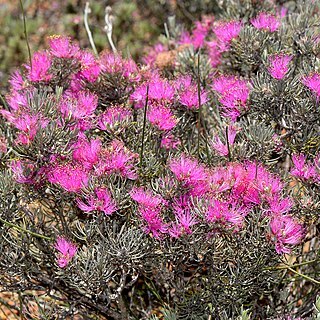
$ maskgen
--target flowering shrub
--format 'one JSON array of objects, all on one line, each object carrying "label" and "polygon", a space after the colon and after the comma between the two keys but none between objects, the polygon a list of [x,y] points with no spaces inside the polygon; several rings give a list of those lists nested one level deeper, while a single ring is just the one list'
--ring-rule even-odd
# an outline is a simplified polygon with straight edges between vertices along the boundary
[{"label": "flowering shrub", "polygon": [[[137,65],[132,59],[105,52],[96,57],[64,36],[51,36],[47,50],[34,53],[31,62],[12,75],[6,101],[1,111],[1,178],[0,235],[3,257],[0,261],[1,281],[6,288],[13,290],[45,289],[53,298],[68,302],[69,307],[63,306],[62,317],[77,314],[98,314],[109,319],[155,319],[155,309],[165,308],[166,319],[230,319],[240,315],[245,304],[255,320],[312,314],[316,292],[318,265],[319,189],[320,179],[318,87],[317,61],[318,47],[316,39],[318,4],[279,7],[273,1],[253,2],[242,8],[232,1],[222,1],[220,17],[203,17],[189,34],[178,26],[169,30],[170,41],[155,46],[144,59],[145,64]],[[307,279],[304,291],[297,286],[291,292],[280,270],[288,270]],[[314,292],[305,302],[304,311],[282,303],[282,293],[301,297],[308,292]],[[294,270],[295,266],[308,266],[312,271],[309,276]],[[158,64],[166,54],[170,57],[168,64]],[[304,249],[306,241],[312,241],[314,248]],[[234,11],[223,11],[230,2]],[[288,262],[295,256],[294,264]]]}]

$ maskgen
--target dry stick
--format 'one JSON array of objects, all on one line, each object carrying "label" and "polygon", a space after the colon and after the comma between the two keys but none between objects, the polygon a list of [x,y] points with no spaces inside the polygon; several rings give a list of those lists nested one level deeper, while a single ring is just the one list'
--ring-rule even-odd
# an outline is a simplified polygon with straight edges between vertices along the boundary
[{"label": "dry stick", "polygon": [[228,158],[231,163],[232,157],[231,152],[230,145],[228,137],[228,127],[226,127],[226,138],[228,153]]},{"label": "dry stick", "polygon": [[[197,77],[197,82],[198,100],[199,113],[198,118],[198,155],[199,157],[199,152],[200,136],[200,132],[202,116],[201,109],[201,95],[200,76],[200,51],[199,49],[198,58]],[[208,145],[208,139],[206,127],[204,125],[204,134],[206,150],[208,161],[209,164],[210,162],[210,157]]]},{"label": "dry stick", "polygon": [[320,281],[317,280],[312,278],[297,271],[296,271],[290,267],[288,265],[287,269],[300,276],[314,283],[319,284],[320,284]]},{"label": "dry stick", "polygon": [[112,18],[113,18],[110,14],[112,9],[111,8],[110,6],[107,6],[105,10],[105,25],[104,29],[107,35],[107,38],[109,43],[111,47],[113,52],[116,53],[117,53],[117,50],[113,42],[112,37],[112,27],[113,29],[112,22]]},{"label": "dry stick", "polygon": [[33,236],[36,237],[48,240],[52,240],[52,238],[39,234],[23,228],[5,220],[0,217],[0,222],[1,222],[8,226],[18,230],[19,231],[23,232],[28,233]]},{"label": "dry stick", "polygon": [[141,146],[140,155],[140,167],[142,167],[143,156],[144,144],[145,133],[146,121],[146,116],[148,103],[149,85],[147,86],[146,95],[146,99],[144,109],[143,127],[142,136]]},{"label": "dry stick", "polygon": [[[311,264],[317,261],[317,259],[312,260],[308,261],[307,261],[300,263],[289,266],[290,267],[292,268],[306,265]],[[282,265],[275,267],[276,270],[287,269],[288,265],[280,266]]]},{"label": "dry stick", "polygon": [[27,45],[29,58],[30,63],[30,67],[32,71],[32,64],[31,53],[28,37],[26,25],[25,13],[23,5],[22,0],[20,0],[20,6],[22,11],[23,19],[24,33]]},{"label": "dry stick", "polygon": [[200,136],[201,118],[201,102],[200,85],[200,52],[199,50],[198,57],[197,76],[198,94],[198,104],[199,108],[197,125],[198,133],[198,140],[197,145],[198,157],[200,157]]},{"label": "dry stick", "polygon": [[88,14],[91,13],[91,10],[89,6],[89,2],[86,2],[84,13],[84,23],[85,27],[90,43],[91,46],[93,50],[95,55],[98,56],[98,53],[93,39],[92,34],[89,27],[88,20]]},{"label": "dry stick", "polygon": [[314,283],[319,284],[320,284],[320,281],[319,281],[308,276],[297,271],[293,269],[295,267],[307,265],[313,263],[317,261],[318,260],[313,260],[309,261],[293,265],[278,266],[276,267],[266,268],[266,270],[289,270],[294,273]]}]

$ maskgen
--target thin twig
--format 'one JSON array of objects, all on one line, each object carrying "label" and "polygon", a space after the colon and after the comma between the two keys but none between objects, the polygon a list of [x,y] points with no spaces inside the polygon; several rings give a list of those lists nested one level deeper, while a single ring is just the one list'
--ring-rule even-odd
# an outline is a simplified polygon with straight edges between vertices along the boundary
[{"label": "thin twig", "polygon": [[95,55],[98,56],[98,54],[93,38],[91,31],[89,27],[88,20],[88,14],[91,13],[91,10],[89,6],[89,2],[86,2],[86,4],[84,12],[84,23],[85,27],[90,43],[91,46],[93,50]]},{"label": "thin twig", "polygon": [[52,240],[52,238],[39,234],[23,228],[5,220],[0,217],[0,222],[4,223],[4,224],[22,232],[28,233],[33,236],[36,237],[48,240]]},{"label": "thin twig", "polygon": [[146,93],[146,99],[144,109],[143,126],[142,137],[140,153],[140,167],[142,167],[143,158],[144,144],[145,134],[146,120],[147,108],[148,104],[149,86],[147,86]]},{"label": "thin twig", "polygon": [[30,65],[31,71],[32,69],[32,62],[31,53],[28,37],[26,25],[25,13],[23,5],[22,0],[20,0],[20,5],[22,12],[23,17],[23,21],[24,33],[26,41],[28,52]]},{"label": "thin twig", "polygon": [[290,267],[287,267],[287,269],[300,276],[314,283],[319,284],[320,284],[320,281],[317,280],[312,278],[297,271],[296,271]]},{"label": "thin twig", "polygon": [[200,84],[200,50],[198,53],[198,58],[197,75],[198,93],[198,104],[199,108],[198,115],[197,127],[198,131],[198,143],[197,141],[198,158],[200,155],[200,137],[201,119],[201,101]]},{"label": "thin twig", "polygon": [[228,131],[228,127],[226,127],[226,140],[228,152],[228,158],[231,163],[232,159],[232,156],[231,151],[230,144],[228,136],[229,136]]},{"label": "thin twig", "polygon": [[290,266],[290,265],[279,266],[266,268],[266,270],[289,270],[297,275],[306,279],[314,283],[319,284],[320,284],[320,281],[317,280],[310,277],[295,270],[293,268],[310,264],[316,262],[316,260],[313,260],[309,261],[293,265]]}]

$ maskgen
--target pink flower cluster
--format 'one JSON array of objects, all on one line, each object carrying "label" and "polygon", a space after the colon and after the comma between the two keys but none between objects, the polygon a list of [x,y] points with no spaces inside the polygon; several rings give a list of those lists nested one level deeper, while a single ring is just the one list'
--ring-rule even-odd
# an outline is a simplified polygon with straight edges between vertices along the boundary
[{"label": "pink flower cluster", "polygon": [[178,122],[178,121],[172,110],[172,106],[174,99],[174,89],[170,83],[166,80],[156,76],[156,78],[149,82],[141,84],[131,95],[131,99],[135,105],[136,108],[143,108],[146,102],[148,94],[148,103],[147,118],[151,124],[161,131],[168,131],[174,128]]},{"label": "pink flower cluster", "polygon": [[155,238],[160,239],[162,235],[168,231],[165,225],[161,216],[161,210],[165,203],[164,199],[160,196],[156,195],[153,195],[150,191],[146,191],[142,188],[133,188],[130,194],[131,198],[138,203],[138,211],[141,218],[144,224],[144,229],[146,233],[151,232]]},{"label": "pink flower cluster", "polygon": [[279,18],[276,17],[276,16],[269,13],[263,12],[262,12],[258,14],[258,16],[253,19],[251,19],[251,22],[254,27],[258,29],[262,29],[268,31],[273,32],[277,30],[279,28],[280,24]]},{"label": "pink flower cluster", "polygon": [[320,74],[316,73],[311,74],[311,75],[303,77],[302,81],[304,85],[305,85],[312,91],[316,94],[317,98],[319,98],[320,96]]},{"label": "pink flower cluster", "polygon": [[231,41],[238,36],[241,30],[243,25],[240,21],[226,21],[224,22],[219,22],[213,27],[213,31],[216,37],[218,46],[220,48],[221,52],[227,51],[229,48]]},{"label": "pink flower cluster", "polygon": [[180,104],[188,109],[192,110],[199,109],[199,106],[201,106],[205,104],[208,100],[207,94],[205,90],[200,90],[200,98],[199,95],[199,91],[197,86],[192,80],[190,76],[185,76],[187,77],[181,77],[176,80],[174,86],[175,84],[176,91],[177,89],[178,100]]},{"label": "pink flower cluster", "polygon": [[179,43],[179,44],[184,45],[191,45],[196,49],[203,47],[205,43],[205,39],[209,33],[210,29],[211,29],[213,21],[214,21],[214,17],[206,17],[202,22],[198,21],[195,23],[195,27],[192,31],[192,35],[187,32],[183,32],[180,38]]},{"label": "pink flower cluster", "polygon": [[281,254],[282,252],[287,254],[291,252],[290,247],[299,244],[301,240],[304,235],[304,231],[301,225],[290,216],[284,215],[278,216],[273,216],[270,223],[271,233],[275,237],[275,241],[276,245],[275,246],[277,253]]},{"label": "pink flower cluster", "polygon": [[110,74],[115,75],[116,73],[119,77],[123,77],[130,82],[136,82],[140,80],[140,73],[138,67],[132,59],[124,59],[119,55],[112,54],[112,53],[105,52],[101,54],[99,61],[101,70],[104,74]]},{"label": "pink flower cluster", "polygon": [[96,188],[94,194],[95,195],[90,195],[87,199],[87,204],[79,199],[77,201],[78,207],[83,211],[87,213],[94,211],[100,211],[104,212],[105,215],[110,215],[116,211],[117,207],[109,192],[105,187],[100,187],[102,188]]},{"label": "pink flower cluster", "polygon": [[292,55],[278,54],[274,55],[269,58],[270,65],[268,69],[268,70],[272,77],[278,80],[280,80],[284,78],[288,71],[288,68],[289,64],[293,57]]},{"label": "pink flower cluster", "polygon": [[[89,52],[81,50],[77,44],[72,43],[68,37],[58,36],[51,36],[49,40],[49,50],[33,54],[32,65],[26,67],[25,73],[15,72],[10,81],[11,89],[7,99],[10,110],[0,110],[1,115],[17,130],[16,144],[31,145],[37,135],[42,136],[48,125],[59,127],[78,133],[77,141],[65,146],[71,152],[70,156],[55,154],[55,150],[47,150],[46,165],[39,168],[36,163],[19,160],[12,162],[12,170],[17,181],[21,183],[36,184],[49,182],[59,186],[67,192],[80,193],[82,189],[87,187],[90,179],[107,174],[115,174],[127,179],[137,179],[135,170],[137,155],[126,147],[122,141],[114,140],[110,142],[108,146],[104,146],[100,139],[87,139],[89,130],[97,129],[104,130],[110,129],[120,121],[124,121],[131,117],[132,111],[130,107],[114,106],[107,107],[103,114],[99,109],[98,95],[87,89],[87,84],[95,82],[99,78],[117,77],[119,81],[127,81],[128,85],[127,90],[132,91],[133,85],[140,81],[140,72],[136,64],[131,59],[123,59],[118,55],[103,53],[98,60]],[[57,73],[65,72],[63,96],[59,101],[55,101],[55,95],[49,96],[55,103],[58,115],[54,118],[45,117],[41,109],[35,111],[31,109],[29,102],[37,92],[36,86],[51,86],[51,81],[56,81]],[[85,209],[88,213],[89,206],[98,211],[111,212],[106,209],[108,193],[101,195],[102,186],[97,186],[96,194],[84,200],[88,204]],[[57,70],[58,66],[67,62],[71,64],[70,70]],[[105,202],[105,208],[101,205],[97,204],[100,200]],[[153,94],[158,95],[157,88],[153,88]],[[114,204],[110,199],[110,207]],[[67,124],[72,119],[71,124]]]},{"label": "pink flower cluster", "polygon": [[249,96],[249,85],[248,81],[239,79],[234,76],[228,76],[222,75],[214,79],[212,87],[215,92],[219,95],[219,101],[221,104],[223,114],[227,117],[234,121],[240,116],[241,112],[245,111],[248,107],[246,103]]},{"label": "pink flower cluster", "polygon": [[293,165],[294,165],[290,173],[294,176],[301,179],[306,180],[312,181],[316,183],[320,183],[320,155],[317,155],[314,160],[313,163],[311,161],[307,161],[306,156],[302,154],[296,154],[292,156]]},{"label": "pink flower cluster", "polygon": [[199,98],[199,90],[197,84],[193,82],[190,76],[181,76],[170,82],[167,80],[162,78],[156,73],[154,73],[153,78],[146,83],[145,82],[136,87],[135,91],[131,94],[130,98],[136,108],[144,108],[148,95],[147,115],[147,119],[157,130],[161,131],[166,135],[175,128],[179,121],[177,115],[176,105],[177,101],[181,105],[183,109],[196,110],[208,101],[207,94],[205,90],[200,89],[200,101]]},{"label": "pink flower cluster", "polygon": [[118,140],[113,140],[107,148],[101,150],[99,161],[95,167],[95,173],[98,177],[104,174],[116,174],[124,178],[133,180],[137,179],[136,166],[137,164],[138,154],[131,151],[124,145],[124,143]]},{"label": "pink flower cluster", "polygon": [[58,237],[54,246],[55,249],[59,252],[57,258],[57,262],[59,267],[61,268],[65,268],[69,263],[75,255],[77,251],[77,246],[71,242],[62,237]]},{"label": "pink flower cluster", "polygon": [[101,114],[97,120],[98,122],[98,128],[102,130],[107,131],[110,129],[115,128],[118,124],[126,122],[130,122],[132,114],[132,110],[127,107],[119,105],[116,106],[110,106],[106,111]]},{"label": "pink flower cluster", "polygon": [[69,192],[79,192],[80,190],[88,185],[89,176],[87,171],[80,165],[73,163],[60,164],[56,163],[49,169],[48,176],[48,181],[52,183],[57,184],[65,190]]},{"label": "pink flower cluster", "polygon": [[176,238],[193,233],[194,228],[204,224],[210,225],[211,230],[209,234],[231,230],[235,232],[245,227],[245,217],[250,214],[254,214],[254,208],[259,207],[264,213],[262,217],[269,221],[270,229],[265,231],[268,236],[271,232],[271,239],[275,244],[276,250],[279,254],[290,252],[292,247],[301,242],[304,236],[304,230],[301,224],[294,219],[289,213],[293,205],[293,199],[282,197],[283,186],[279,178],[273,175],[260,165],[250,162],[245,164],[235,163],[229,163],[227,167],[207,168],[196,160],[182,154],[181,156],[170,160],[169,168],[173,175],[166,178],[171,183],[171,192],[176,189],[175,196],[153,194],[149,191],[141,188],[134,188],[130,194],[133,200],[138,203],[138,215],[144,226],[145,231],[160,239],[166,235]]},{"label": "pink flower cluster", "polygon": [[[21,160],[12,161],[11,167],[17,182],[29,184],[54,184],[73,195],[79,209],[86,213],[101,212],[108,216],[119,210],[110,190],[103,181],[109,176],[116,177],[117,181],[134,184],[134,179],[141,186],[137,168],[139,155],[127,147],[122,124],[133,124],[146,110],[146,117],[151,128],[157,135],[162,152],[169,154],[165,177],[159,179],[161,183],[170,183],[170,193],[165,187],[159,195],[144,187],[133,187],[129,193],[132,200],[137,203],[136,212],[145,232],[158,239],[166,237],[178,238],[192,234],[196,228],[206,227],[209,236],[222,232],[237,232],[246,226],[246,216],[254,214],[255,209],[262,211],[264,217],[269,223],[269,233],[278,253],[289,253],[292,247],[302,240],[304,233],[303,227],[289,214],[294,204],[291,198],[283,197],[283,185],[279,178],[269,172],[262,166],[254,162],[238,163],[227,163],[225,167],[220,166],[212,168],[185,154],[173,156],[168,152],[178,148],[184,141],[176,136],[179,120],[187,113],[193,115],[210,100],[209,94],[190,76],[180,75],[169,80],[160,75],[159,71],[146,68],[139,68],[132,60],[108,53],[104,53],[97,59],[89,52],[83,51],[67,37],[56,36],[49,39],[49,50],[33,55],[32,66],[26,66],[25,73],[16,72],[11,79],[11,90],[8,97],[9,109],[0,112],[17,131],[16,144],[31,145],[51,124],[73,132],[75,137],[65,147],[70,153],[56,154],[57,150],[47,150],[46,164],[39,168],[36,162]],[[197,24],[191,35],[185,34],[182,43],[190,43],[197,49],[205,47],[209,53],[212,65],[218,64],[224,52],[229,50],[232,42],[239,34],[243,25],[241,21],[214,22],[209,19]],[[212,88],[217,94],[223,115],[233,122],[247,109],[250,90],[250,82],[232,75],[221,75],[214,78]],[[59,62],[72,62],[72,67],[63,82],[63,93],[60,101],[56,101],[57,118],[52,118],[41,111],[33,113],[28,102],[37,93],[36,88],[43,85],[52,88],[57,76]],[[99,90],[93,90],[94,84],[100,84],[110,79],[126,82],[125,94],[128,98],[127,105],[123,102],[104,104],[99,95]],[[302,155],[293,157],[294,167],[291,174],[304,179],[319,179],[319,158],[312,167]],[[237,130],[235,124],[229,124],[223,141],[216,135],[211,147],[221,156],[227,156],[236,139]],[[78,247],[60,236],[55,245],[58,253],[58,265],[62,268],[66,267],[76,253]],[[276,55],[270,58],[269,72],[276,80],[284,79],[292,56]],[[271,17],[261,15],[251,22],[257,27],[275,31],[276,26]],[[304,84],[320,95],[320,86],[314,76],[304,78]],[[214,40],[207,42],[210,32]],[[107,135],[98,135],[105,131]]]}]

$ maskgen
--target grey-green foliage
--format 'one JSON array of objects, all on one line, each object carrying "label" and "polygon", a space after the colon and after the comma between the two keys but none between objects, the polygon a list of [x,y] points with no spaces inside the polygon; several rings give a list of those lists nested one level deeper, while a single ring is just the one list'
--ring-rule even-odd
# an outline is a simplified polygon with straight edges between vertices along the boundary
[{"label": "grey-green foliage", "polygon": [[315,311],[314,309],[314,315],[313,319],[320,319],[320,297],[317,297],[314,307]]}]

